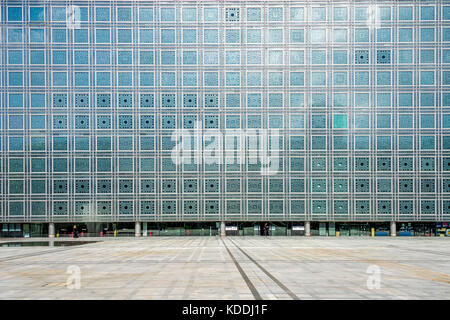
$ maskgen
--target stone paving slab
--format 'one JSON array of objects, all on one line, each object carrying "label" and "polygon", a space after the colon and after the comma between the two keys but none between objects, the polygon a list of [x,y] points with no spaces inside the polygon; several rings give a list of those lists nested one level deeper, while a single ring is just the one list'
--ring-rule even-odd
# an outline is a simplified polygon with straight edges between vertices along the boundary
[{"label": "stone paving slab", "polygon": [[[0,299],[253,299],[257,298],[266,299],[450,299],[450,239],[442,238],[337,238],[273,237],[269,238],[249,237],[170,237],[156,238],[95,238],[101,242],[69,247],[0,247]],[[66,273],[69,267],[80,270],[80,289],[70,289],[67,278],[76,274]],[[379,287],[368,288],[368,279],[379,279]],[[0,243],[10,241],[10,239],[0,239]]]}]

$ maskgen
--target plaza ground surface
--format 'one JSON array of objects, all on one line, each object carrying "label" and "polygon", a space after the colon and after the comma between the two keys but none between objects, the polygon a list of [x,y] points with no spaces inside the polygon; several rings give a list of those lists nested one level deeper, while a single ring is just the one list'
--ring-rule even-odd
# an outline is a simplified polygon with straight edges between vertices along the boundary
[{"label": "plaza ground surface", "polygon": [[[11,242],[7,239],[0,240],[0,299],[450,299],[450,238],[367,238],[275,237],[271,238],[247,237],[157,237],[151,238],[115,238],[78,246],[60,247],[1,247],[1,242]],[[80,289],[70,289],[66,279],[73,279],[79,267]],[[380,270],[380,286],[376,288],[376,270]],[[69,281],[74,287],[77,281]],[[75,273],[69,275],[68,269]]]}]

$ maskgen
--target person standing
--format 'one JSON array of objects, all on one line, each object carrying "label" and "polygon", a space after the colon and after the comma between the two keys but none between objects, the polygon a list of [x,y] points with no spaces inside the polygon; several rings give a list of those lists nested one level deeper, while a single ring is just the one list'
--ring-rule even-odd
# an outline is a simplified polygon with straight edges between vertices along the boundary
[{"label": "person standing", "polygon": [[73,230],[73,236],[74,238],[78,238],[78,231],[76,225],[74,225]]},{"label": "person standing", "polygon": [[269,224],[267,223],[265,223],[264,228],[264,236],[267,237],[268,237],[269,233]]}]

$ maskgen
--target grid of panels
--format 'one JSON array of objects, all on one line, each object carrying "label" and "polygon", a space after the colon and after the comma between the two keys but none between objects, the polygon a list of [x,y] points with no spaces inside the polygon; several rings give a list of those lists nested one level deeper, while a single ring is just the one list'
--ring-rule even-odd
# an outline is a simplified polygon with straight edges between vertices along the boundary
[{"label": "grid of panels", "polygon": [[[21,221],[248,220],[440,220],[450,218],[450,1],[352,2],[289,1],[193,2],[71,1],[69,6],[65,1],[2,1],[1,24],[1,198],[0,217],[2,221]],[[175,129],[191,129],[198,122],[201,130],[217,131],[278,129],[281,134],[278,173],[273,175],[261,175],[251,156],[255,146],[246,139],[242,140],[244,151],[236,164],[221,158],[216,166],[203,163],[176,165],[171,157],[175,142],[170,139]],[[239,147],[235,145],[228,151],[236,153]],[[274,148],[270,138],[265,147]]]}]

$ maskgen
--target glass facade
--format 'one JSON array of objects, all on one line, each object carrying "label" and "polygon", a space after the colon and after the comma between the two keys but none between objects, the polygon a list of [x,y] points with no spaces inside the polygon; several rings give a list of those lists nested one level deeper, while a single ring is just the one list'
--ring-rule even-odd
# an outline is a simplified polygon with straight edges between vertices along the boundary
[{"label": "glass facade", "polygon": [[[450,219],[450,1],[332,1],[240,1],[236,2],[108,1],[18,1],[3,1],[1,11],[1,177],[0,222],[83,221],[87,222],[138,221],[240,221],[246,220],[301,221],[439,221]],[[176,161],[192,151],[194,161]]]}]

